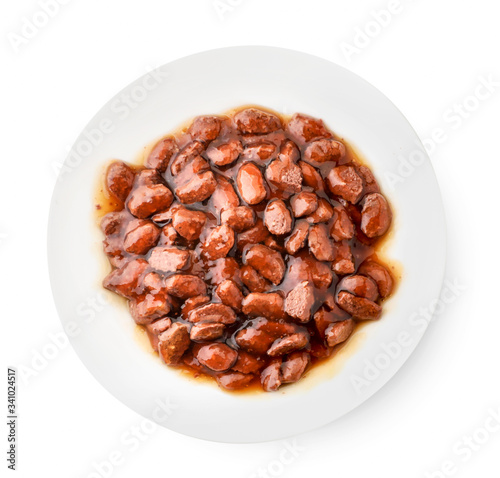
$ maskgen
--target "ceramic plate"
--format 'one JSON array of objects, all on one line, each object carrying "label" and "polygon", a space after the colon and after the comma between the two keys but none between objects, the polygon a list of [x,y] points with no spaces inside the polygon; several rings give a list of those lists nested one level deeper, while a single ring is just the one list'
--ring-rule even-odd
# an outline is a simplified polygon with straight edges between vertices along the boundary
[{"label": "ceramic plate", "polygon": [[[414,130],[390,100],[363,79],[331,62],[299,52],[269,47],[236,47],[205,52],[178,60],[150,72],[123,90],[97,113],[76,141],[61,171],[53,196],[49,222],[48,251],[52,289],[61,320],[79,357],[102,385],[118,399],[142,415],[180,433],[209,440],[229,442],[255,442],[281,438],[307,431],[331,422],[359,405],[383,386],[399,369],[415,348],[426,328],[425,320],[414,320],[419,307],[432,304],[439,296],[445,261],[445,227],[440,193],[432,167]],[[114,158],[134,162],[144,147],[197,115],[222,113],[232,108],[247,104],[261,105],[284,114],[301,112],[323,119],[329,128],[352,144],[369,164],[395,211],[395,221],[392,235],[383,248],[385,255],[397,263],[402,275],[397,292],[385,305],[382,319],[360,329],[334,358],[314,370],[298,383],[281,389],[277,393],[230,394],[207,382],[200,382],[166,366],[145,347],[123,302],[100,287],[107,268],[101,247],[102,238],[94,214],[96,184],[105,164]]]}]

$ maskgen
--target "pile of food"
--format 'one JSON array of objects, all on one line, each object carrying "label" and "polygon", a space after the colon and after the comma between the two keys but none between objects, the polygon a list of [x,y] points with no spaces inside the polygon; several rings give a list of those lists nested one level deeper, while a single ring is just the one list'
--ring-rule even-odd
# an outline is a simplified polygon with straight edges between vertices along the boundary
[{"label": "pile of food", "polygon": [[227,116],[200,116],[179,134],[159,140],[139,168],[116,160],[106,169],[105,186],[113,207],[101,220],[105,252],[113,269],[104,280],[104,287],[128,299],[131,314],[136,323],[144,327],[154,349],[166,364],[186,368],[214,378],[221,387],[233,391],[259,383],[265,391],[275,391],[282,385],[298,381],[310,367],[332,355],[362,321],[380,319],[383,301],[392,293],[394,281],[388,267],[376,258],[377,245],[390,228],[392,212],[370,169],[357,160],[350,148],[333,135],[320,120],[299,113],[286,120],[266,110],[247,108]]}]

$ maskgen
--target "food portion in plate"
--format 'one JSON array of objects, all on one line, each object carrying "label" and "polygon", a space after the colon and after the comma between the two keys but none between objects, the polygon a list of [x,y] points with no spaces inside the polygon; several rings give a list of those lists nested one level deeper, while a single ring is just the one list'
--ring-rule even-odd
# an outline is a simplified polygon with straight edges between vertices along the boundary
[{"label": "food portion in plate", "polygon": [[350,338],[359,323],[381,318],[383,301],[393,292],[394,280],[389,267],[376,257],[377,248],[391,227],[392,211],[371,170],[357,159],[351,148],[332,133],[321,120],[299,113],[287,118],[263,109],[251,107],[223,116],[200,116],[178,134],[161,139],[152,149],[141,166],[133,166],[117,160],[111,163],[105,172],[105,189],[113,207],[101,220],[105,252],[113,269],[103,281],[104,287],[127,299],[133,320],[147,331],[152,347],[166,364],[191,370],[196,375],[212,376],[223,389],[234,390],[260,385],[264,391],[275,391],[282,385],[297,382],[313,366],[329,357]]}]

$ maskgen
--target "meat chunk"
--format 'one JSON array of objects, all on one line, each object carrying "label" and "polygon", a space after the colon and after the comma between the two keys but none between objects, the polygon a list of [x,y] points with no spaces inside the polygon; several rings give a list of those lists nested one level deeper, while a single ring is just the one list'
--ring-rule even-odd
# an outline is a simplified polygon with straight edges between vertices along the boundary
[{"label": "meat chunk", "polygon": [[287,281],[296,280],[298,283],[305,280],[312,281],[315,287],[319,289],[324,289],[329,287],[333,279],[333,275],[328,264],[318,261],[311,256],[307,255],[303,255],[289,260],[289,270],[287,276]]},{"label": "meat chunk", "polygon": [[158,351],[161,357],[166,364],[177,364],[190,344],[188,326],[184,324],[176,322],[171,325],[166,331],[161,333],[158,337],[159,344],[158,345]]},{"label": "meat chunk", "polygon": [[308,322],[311,318],[312,308],[315,302],[314,292],[314,288],[309,281],[302,281],[289,292],[285,301],[285,312],[292,317],[296,318],[301,322]]},{"label": "meat chunk", "polygon": [[210,166],[207,160],[200,155],[197,155],[192,161],[188,162],[180,173],[176,178],[176,183],[180,185],[180,184],[184,184],[196,174],[210,170]]},{"label": "meat chunk", "polygon": [[341,241],[345,239],[351,239],[354,235],[354,225],[349,215],[345,209],[340,206],[336,206],[333,210],[333,221],[332,226],[330,232],[331,237],[336,241]]},{"label": "meat chunk", "polygon": [[344,242],[338,242],[334,244],[334,258],[332,262],[332,270],[338,275],[352,274],[355,270],[354,260],[349,244],[343,241]]},{"label": "meat chunk", "polygon": [[242,306],[243,295],[240,289],[236,283],[232,279],[227,279],[222,282],[216,287],[215,292],[223,304],[231,307],[237,311],[240,311]]},{"label": "meat chunk", "polygon": [[230,164],[237,160],[239,156],[243,151],[243,147],[240,141],[232,138],[229,142],[218,145],[219,146],[212,145],[207,149],[206,154],[209,159],[217,166],[225,166]]},{"label": "meat chunk", "polygon": [[266,353],[268,349],[275,339],[272,335],[264,331],[249,327],[239,331],[236,335],[235,338],[236,343],[242,348],[252,353],[261,355]]},{"label": "meat chunk", "polygon": [[[316,328],[318,331],[320,336],[325,337],[325,332],[329,325],[337,321],[334,316],[335,315],[324,306],[322,306],[316,312],[313,317],[315,324]],[[334,305],[340,310],[337,305]],[[348,314],[343,311],[343,313]]]},{"label": "meat chunk", "polygon": [[126,164],[120,161],[113,161],[108,168],[106,172],[106,186],[109,192],[111,193],[121,201],[124,202],[132,189],[135,175],[134,171]]},{"label": "meat chunk", "polygon": [[164,138],[157,143],[153,148],[146,159],[144,164],[147,168],[154,169],[162,173],[166,171],[170,160],[174,154],[180,151],[174,138]]},{"label": "meat chunk", "polygon": [[242,232],[254,226],[256,221],[256,216],[252,208],[245,206],[239,206],[237,207],[232,207],[228,209],[224,209],[221,214],[221,223],[226,224],[230,227],[236,232]]},{"label": "meat chunk", "polygon": [[266,198],[267,193],[262,174],[259,168],[253,163],[249,162],[242,165],[239,170],[237,176],[237,184],[240,194],[244,201],[251,205],[257,204]]},{"label": "meat chunk", "polygon": [[380,193],[373,193],[365,196],[362,201],[361,224],[361,229],[365,235],[371,238],[381,236],[387,232],[392,220],[392,213],[386,199]]},{"label": "meat chunk", "polygon": [[142,285],[145,292],[149,292],[153,291],[156,292],[164,289],[164,285],[162,277],[156,272],[152,271],[145,274],[142,280]]},{"label": "meat chunk", "polygon": [[316,139],[332,137],[324,125],[322,120],[311,117],[303,114],[298,113],[293,115],[288,124],[286,129],[294,138],[298,144],[303,145]]},{"label": "meat chunk", "polygon": [[236,283],[240,284],[241,282],[239,265],[237,261],[232,257],[225,257],[212,262],[209,268],[209,273],[204,277],[210,281],[212,285],[216,286],[225,280],[230,279],[234,280]]},{"label": "meat chunk", "polygon": [[126,223],[127,218],[129,217],[126,211],[118,211],[114,212],[107,213],[101,220],[100,225],[101,230],[105,236],[113,235],[119,233],[122,228]]},{"label": "meat chunk", "polygon": [[241,158],[250,161],[264,161],[272,159],[277,156],[277,148],[275,144],[269,142],[263,141],[252,143],[246,146],[241,154]]},{"label": "meat chunk", "polygon": [[264,222],[270,233],[277,235],[283,235],[291,231],[292,225],[292,217],[284,202],[280,199],[276,199],[269,202],[264,213]]},{"label": "meat chunk", "polygon": [[247,295],[242,302],[242,310],[245,315],[252,317],[265,317],[270,319],[277,320],[284,318],[284,300],[280,293],[262,293],[254,292]]},{"label": "meat chunk", "polygon": [[213,323],[221,323],[226,325],[234,323],[236,320],[236,316],[234,312],[230,307],[220,303],[208,303],[210,304],[203,305],[191,311],[188,316],[188,320],[193,323],[204,323],[208,322]]},{"label": "meat chunk", "polygon": [[264,361],[261,357],[257,357],[245,351],[241,350],[240,349],[237,360],[233,366],[232,370],[246,374],[255,373],[262,369],[264,365]]},{"label": "meat chunk", "polygon": [[293,383],[298,381],[302,377],[310,362],[310,355],[306,352],[294,352],[288,356],[286,360],[284,360],[281,366],[282,380],[283,383]]},{"label": "meat chunk", "polygon": [[167,317],[163,317],[145,325],[145,326],[150,343],[153,350],[158,350],[158,346],[159,342],[158,338],[159,334],[160,334],[169,328],[171,324],[171,319]]},{"label": "meat chunk", "polygon": [[308,222],[304,221],[298,221],[295,225],[295,227],[291,235],[286,239],[285,244],[285,248],[288,253],[294,256],[299,250],[305,246],[308,237],[309,231],[309,226]]},{"label": "meat chunk", "polygon": [[134,188],[141,186],[152,186],[156,185],[161,184],[165,185],[166,184],[161,174],[155,169],[146,168],[137,172],[135,176],[134,184]]},{"label": "meat chunk", "polygon": [[171,220],[173,212],[178,207],[173,204],[168,209],[162,212],[155,214],[151,217],[151,219],[155,224],[160,225],[167,222]]},{"label": "meat chunk", "polygon": [[194,341],[211,341],[220,338],[224,333],[225,329],[225,325],[220,323],[201,323],[195,325],[191,328],[190,335],[190,339]]},{"label": "meat chunk", "polygon": [[202,231],[207,219],[206,214],[201,211],[190,210],[184,207],[181,207],[176,210],[172,216],[172,225],[177,233],[181,236],[190,241],[198,239]]},{"label": "meat chunk", "polygon": [[379,293],[382,298],[388,297],[391,293],[393,289],[394,285],[394,281],[392,276],[388,269],[376,262],[372,260],[367,260],[361,264],[358,271],[360,275],[361,274],[371,278],[377,285]]},{"label": "meat chunk", "polygon": [[132,191],[129,197],[127,204],[129,211],[135,216],[139,218],[144,219],[157,213],[166,210],[171,204],[173,200],[173,196],[170,190],[162,184],[155,184],[157,185],[143,186],[139,186]]},{"label": "meat chunk", "polygon": [[123,248],[123,242],[122,238],[118,235],[112,235],[103,240],[103,250],[107,257],[113,267],[122,267],[129,258],[125,256],[125,252]]},{"label": "meat chunk", "polygon": [[223,388],[229,390],[236,390],[244,388],[248,386],[253,380],[254,376],[250,374],[246,374],[238,372],[225,372],[227,373],[217,374],[216,378],[218,385]]},{"label": "meat chunk", "polygon": [[124,241],[124,248],[127,252],[140,255],[145,254],[157,243],[160,233],[160,229],[150,221],[141,219],[130,222],[126,229]]},{"label": "meat chunk", "polygon": [[154,335],[158,335],[166,330],[171,326],[172,322],[170,318],[166,317],[163,318],[159,319],[158,319],[147,325],[146,324],[146,329],[149,333]]},{"label": "meat chunk", "polygon": [[331,170],[327,177],[328,183],[330,190],[333,194],[342,198],[354,204],[358,202],[362,195],[363,191],[363,180],[358,174],[353,166],[342,165],[336,167]]},{"label": "meat chunk", "polygon": [[281,128],[281,123],[278,117],[270,113],[254,108],[248,108],[241,111],[234,116],[234,120],[237,127],[240,132],[246,134],[261,134],[270,133]]},{"label": "meat chunk", "polygon": [[307,330],[294,323],[283,321],[276,321],[262,317],[254,318],[245,323],[246,330],[255,330],[263,332],[270,335],[273,340],[271,342],[280,337],[298,332],[303,332]]},{"label": "meat chunk", "polygon": [[304,159],[311,162],[322,163],[329,161],[337,162],[345,156],[345,147],[341,142],[328,138],[326,139],[321,139],[311,142],[306,148],[304,152]]},{"label": "meat chunk", "polygon": [[289,140],[285,140],[283,144],[281,145],[279,155],[279,159],[286,162],[291,162],[295,163],[300,158],[300,154],[299,150],[297,146],[293,141]]},{"label": "meat chunk", "polygon": [[169,208],[162,212],[153,215],[151,218],[152,221],[160,225],[161,224],[166,225],[164,224],[171,221],[175,213],[180,209],[186,209],[176,201],[171,204]]},{"label": "meat chunk", "polygon": [[376,193],[380,193],[380,188],[371,170],[367,166],[361,165],[356,168],[358,173],[362,178],[364,182],[364,194]]},{"label": "meat chunk", "polygon": [[377,286],[375,282],[371,279],[362,275],[351,275],[353,276],[344,277],[339,283],[337,287],[337,291],[346,291],[359,297],[363,297],[372,301],[376,301],[379,295]]},{"label": "meat chunk", "polygon": [[313,166],[304,161],[299,161],[298,164],[301,169],[303,180],[304,185],[313,188],[313,190],[320,191],[324,190],[324,182],[320,174],[317,169]]},{"label": "meat chunk", "polygon": [[165,287],[168,293],[173,296],[184,300],[188,298],[206,294],[206,285],[204,281],[197,276],[184,274],[176,274],[169,277],[165,280]]},{"label": "meat chunk", "polygon": [[271,286],[269,282],[264,278],[252,267],[248,265],[241,266],[241,279],[245,286],[252,292],[266,292]]},{"label": "meat chunk", "polygon": [[103,286],[107,289],[117,294],[129,299],[137,297],[138,293],[137,289],[139,285],[140,279],[147,269],[149,265],[147,261],[143,259],[135,259],[125,263],[122,267],[115,269],[107,275],[103,282]]},{"label": "meat chunk", "polygon": [[191,251],[169,246],[159,246],[152,250],[148,261],[152,268],[162,272],[176,272],[188,267],[190,263],[191,255]]},{"label": "meat chunk", "polygon": [[290,200],[290,203],[293,213],[296,218],[308,215],[313,213],[318,207],[318,197],[312,192],[303,191],[293,196]]},{"label": "meat chunk", "polygon": [[347,340],[353,332],[355,327],[355,323],[353,319],[348,319],[330,324],[326,330],[325,334],[328,346],[333,347]]},{"label": "meat chunk", "polygon": [[238,234],[237,240],[237,244],[239,251],[243,250],[245,246],[264,242],[269,236],[268,230],[261,219],[257,219],[254,226],[247,230],[242,233]]},{"label": "meat chunk", "polygon": [[214,344],[203,345],[198,351],[196,355],[197,360],[203,365],[212,370],[219,372],[225,371],[231,368],[236,361],[238,355],[236,351],[225,344],[219,343],[212,343]]},{"label": "meat chunk", "polygon": [[156,169],[143,169],[137,173],[134,182],[134,187],[145,186],[153,186],[159,184],[166,185],[162,177]]},{"label": "meat chunk", "polygon": [[318,206],[316,210],[311,214],[307,217],[307,221],[314,224],[321,223],[326,223],[333,217],[334,209],[329,202],[322,198],[318,200]]},{"label": "meat chunk", "polygon": [[149,323],[168,314],[171,309],[171,304],[169,296],[165,293],[164,289],[156,293],[149,293],[136,299],[131,300],[129,303],[129,310],[135,322],[142,325]]},{"label": "meat chunk", "polygon": [[269,247],[259,244],[250,247],[245,256],[245,263],[251,266],[255,269],[265,278],[269,280],[276,285],[282,281],[285,271],[285,265],[282,257],[280,253],[269,248]]},{"label": "meat chunk", "polygon": [[180,202],[187,204],[191,204],[203,201],[212,195],[216,189],[217,185],[214,175],[210,170],[205,172],[199,173],[194,176],[185,184],[177,188],[175,192]]},{"label": "meat chunk", "polygon": [[171,164],[171,172],[173,176],[179,175],[184,168],[202,153],[206,149],[203,143],[199,141],[193,141],[185,146],[181,151],[176,154]]},{"label": "meat chunk", "polygon": [[264,390],[268,392],[278,390],[282,383],[281,364],[281,359],[276,359],[271,362],[261,373],[261,383]]},{"label": "meat chunk", "polygon": [[216,211],[220,212],[219,213],[225,209],[233,208],[239,206],[240,202],[239,198],[235,191],[233,186],[229,180],[224,177],[219,175],[217,178],[217,186],[215,190],[210,199],[210,203]]},{"label": "meat chunk", "polygon": [[207,371],[207,369],[201,365],[194,355],[193,356],[193,351],[189,350],[182,356],[182,363],[193,370],[197,373],[202,373]]},{"label": "meat chunk", "polygon": [[288,354],[289,353],[300,349],[304,347],[308,344],[309,340],[308,336],[304,333],[296,333],[282,338],[277,339],[268,350],[267,354],[272,357]]},{"label": "meat chunk", "polygon": [[215,116],[202,116],[195,118],[188,131],[192,138],[199,141],[204,142],[209,142],[217,138],[220,132],[222,123],[221,119]]},{"label": "meat chunk", "polygon": [[158,245],[173,245],[178,238],[178,235],[174,227],[170,224],[165,226],[161,229],[160,237],[158,243]]},{"label": "meat chunk", "polygon": [[161,184],[165,185],[166,184],[161,174],[155,169],[146,168],[137,172],[135,176],[134,184],[133,189],[142,186],[152,186],[156,185]]},{"label": "meat chunk", "polygon": [[346,291],[342,291],[338,293],[337,300],[338,305],[344,310],[354,317],[360,320],[373,320],[379,318],[382,310],[381,306],[370,300],[362,297],[358,297]]},{"label": "meat chunk", "polygon": [[335,258],[334,248],[332,243],[329,238],[326,226],[322,224],[316,224],[311,227],[309,231],[308,242],[310,250],[318,261],[331,261]]},{"label": "meat chunk", "polygon": [[324,289],[328,288],[331,284],[333,279],[331,270],[328,265],[322,262],[314,260],[310,260],[309,263],[309,269],[314,286],[319,289]]},{"label": "meat chunk", "polygon": [[187,320],[189,313],[193,310],[202,305],[206,304],[210,302],[210,297],[206,295],[196,295],[198,296],[191,297],[186,300],[182,306],[181,311],[181,315],[182,319]]},{"label": "meat chunk", "polygon": [[350,316],[347,312],[343,310],[334,302],[332,309],[328,310],[329,307],[323,306],[314,314],[314,320],[316,328],[320,336],[324,338],[327,330],[330,325],[337,322],[344,321],[350,318]]},{"label": "meat chunk", "polygon": [[292,161],[288,159],[274,159],[267,167],[265,173],[267,181],[281,191],[293,193],[296,192],[300,192],[302,183],[302,172],[300,167]]},{"label": "meat chunk", "polygon": [[227,225],[223,224],[223,225],[214,227],[209,233],[203,245],[203,255],[208,259],[213,261],[227,256],[227,255],[234,245],[235,239],[234,231]]}]

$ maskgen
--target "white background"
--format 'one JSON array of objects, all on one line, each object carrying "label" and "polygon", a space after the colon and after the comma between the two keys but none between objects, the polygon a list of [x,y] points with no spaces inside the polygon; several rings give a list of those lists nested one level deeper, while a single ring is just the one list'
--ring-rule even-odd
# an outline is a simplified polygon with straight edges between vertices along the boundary
[{"label": "white background", "polygon": [[[2,73],[0,77],[2,157],[0,234],[1,284],[4,331],[1,335],[2,377],[8,364],[25,372],[19,378],[18,476],[82,477],[195,476],[232,478],[258,476],[300,477],[313,475],[350,477],[500,476],[500,353],[498,221],[500,102],[499,8],[493,0],[333,1],[260,0],[120,1],[60,1],[44,27],[25,27],[33,19],[43,22],[41,2],[26,0],[2,3],[0,18]],[[51,295],[46,262],[46,229],[49,206],[59,164],[86,123],[115,93],[153,67],[198,51],[227,46],[251,44],[280,46],[318,55],[352,69],[382,91],[401,109],[422,139],[439,138],[439,145],[426,141],[443,195],[448,231],[447,280],[455,285],[439,303],[437,313],[419,347],[394,379],[370,400],[345,417],[321,429],[283,441],[251,445],[216,444],[189,438],[150,424],[116,400],[93,379],[64,338]],[[2,426],[2,474],[6,468],[7,428]],[[378,14],[378,27],[372,13],[392,9],[393,14]],[[490,81],[490,91],[478,86]],[[364,29],[372,36],[362,38]]]}]

